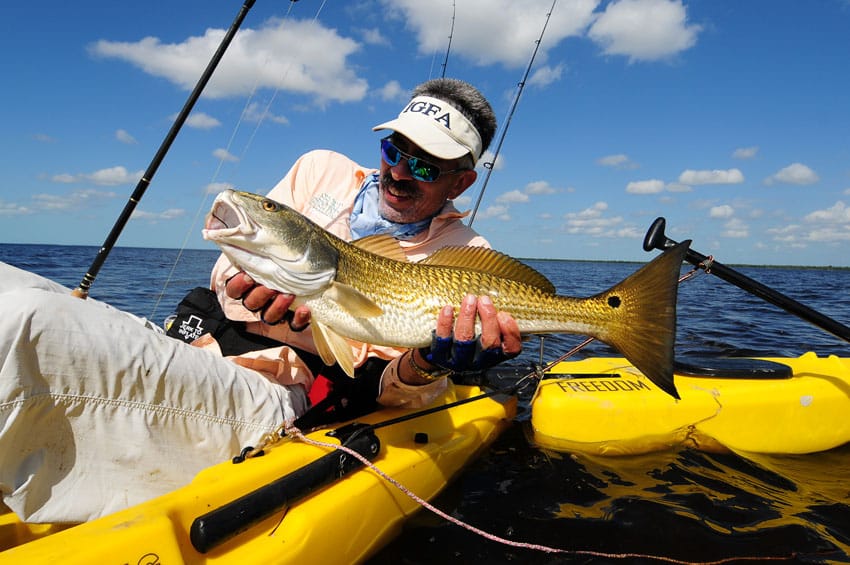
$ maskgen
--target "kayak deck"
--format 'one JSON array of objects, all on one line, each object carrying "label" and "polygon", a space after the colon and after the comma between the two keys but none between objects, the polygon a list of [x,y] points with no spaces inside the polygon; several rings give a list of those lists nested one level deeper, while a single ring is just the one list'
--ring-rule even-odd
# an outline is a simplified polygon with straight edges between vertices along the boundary
[{"label": "kayak deck", "polygon": [[[623,358],[595,358],[557,364],[540,383],[533,399],[531,421],[533,439],[539,446],[559,451],[577,451],[606,455],[639,454],[683,445],[708,450],[732,450],[745,452],[799,454],[824,451],[850,442],[850,359],[833,356],[820,357],[810,352],[796,358],[760,358],[754,369],[746,370],[735,376],[709,376],[712,370],[677,369],[674,381],[682,399],[678,401],[661,390]],[[778,370],[771,370],[771,364],[777,364]]]},{"label": "kayak deck", "polygon": [[[158,498],[102,518],[76,526],[21,524],[9,511],[0,518],[0,563],[284,563],[308,560],[318,563],[356,563],[365,559],[397,535],[405,519],[420,508],[417,503],[369,469],[358,469],[283,509],[201,554],[192,544],[189,534],[195,519],[309,464],[332,450],[287,438],[269,447],[263,456],[250,458],[239,464],[225,462],[200,472],[189,485]],[[516,398],[499,396],[478,400],[376,430],[381,448],[372,463],[422,498],[432,499],[510,424],[516,412]],[[473,397],[484,392],[476,386],[451,386],[440,404]],[[358,422],[374,424],[411,413],[401,409],[386,409],[358,418]],[[339,443],[320,430],[305,435],[317,441]]]}]

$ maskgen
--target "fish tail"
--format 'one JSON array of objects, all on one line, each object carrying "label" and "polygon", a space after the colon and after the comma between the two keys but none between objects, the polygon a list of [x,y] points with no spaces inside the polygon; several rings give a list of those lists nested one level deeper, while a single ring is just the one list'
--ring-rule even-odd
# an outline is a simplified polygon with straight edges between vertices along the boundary
[{"label": "fish tail", "polygon": [[673,381],[674,349],[676,334],[676,310],[678,279],[683,261],[691,240],[686,240],[671,248],[609,290],[598,295],[609,307],[621,311],[616,314],[619,323],[611,325],[600,338],[620,351],[629,361],[655,384],[675,398],[680,398]]}]

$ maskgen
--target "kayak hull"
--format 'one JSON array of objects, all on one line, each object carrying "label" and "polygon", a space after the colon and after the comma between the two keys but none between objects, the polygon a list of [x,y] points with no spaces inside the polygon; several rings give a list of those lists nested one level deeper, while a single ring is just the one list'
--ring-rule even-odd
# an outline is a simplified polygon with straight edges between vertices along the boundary
[{"label": "kayak hull", "polygon": [[678,401],[662,391],[623,358],[595,358],[557,364],[540,383],[532,401],[531,427],[533,440],[541,447],[559,451],[576,451],[604,455],[639,454],[682,446],[688,446],[706,450],[723,450],[775,454],[801,454],[829,450],[850,441],[850,359],[818,356],[810,352],[796,358],[759,358],[791,370],[766,376],[757,373],[726,377],[676,373],[674,380],[681,397]]},{"label": "kayak hull", "polygon": [[[363,561],[398,534],[405,519],[420,509],[417,503],[370,469],[358,469],[276,512],[247,529],[200,553],[192,544],[190,533],[194,520],[288,474],[298,470],[334,450],[287,438],[267,448],[265,454],[237,464],[228,461],[202,471],[189,485],[164,496],[114,514],[60,531],[63,526],[20,524],[10,512],[0,516],[0,549],[0,563],[289,563],[308,560],[318,563],[354,563]],[[516,399],[499,396],[474,401],[374,431],[381,444],[374,465],[423,499],[432,499],[510,424],[516,412]],[[474,397],[482,392],[478,387],[451,386],[442,403]],[[386,409],[357,419],[362,423],[379,423],[411,412],[397,409]],[[321,430],[306,435],[320,442],[340,443]]]}]

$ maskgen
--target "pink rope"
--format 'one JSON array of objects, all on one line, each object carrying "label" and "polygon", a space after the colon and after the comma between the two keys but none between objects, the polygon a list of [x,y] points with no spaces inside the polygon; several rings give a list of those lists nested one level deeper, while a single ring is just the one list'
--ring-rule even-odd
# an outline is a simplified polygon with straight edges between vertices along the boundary
[{"label": "pink rope", "polygon": [[636,558],[649,559],[681,565],[719,565],[745,559],[767,561],[783,561],[795,559],[796,555],[790,555],[786,557],[731,557],[714,561],[700,562],[685,561],[667,557],[632,553],[619,553],[615,554],[588,550],[570,550],[555,548],[544,545],[514,541],[492,534],[460,520],[444,512],[417,495],[393,478],[378,468],[369,460],[357,452],[345,446],[311,439],[307,437],[297,428],[288,423],[285,429],[287,435],[314,446],[340,450],[357,459],[368,468],[423,507],[440,517],[460,527],[477,534],[488,540],[512,547],[533,550],[548,553],[553,553],[621,559],[632,559]]}]

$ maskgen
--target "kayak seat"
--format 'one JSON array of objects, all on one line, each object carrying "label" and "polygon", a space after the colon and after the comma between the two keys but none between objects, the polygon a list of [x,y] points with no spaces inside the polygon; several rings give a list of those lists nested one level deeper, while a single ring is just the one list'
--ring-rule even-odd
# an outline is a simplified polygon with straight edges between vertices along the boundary
[{"label": "kayak seat", "polygon": [[742,358],[693,357],[674,361],[674,372],[681,375],[697,377],[727,378],[740,379],[786,379],[793,376],[793,371],[790,366],[776,362],[756,359]]}]

